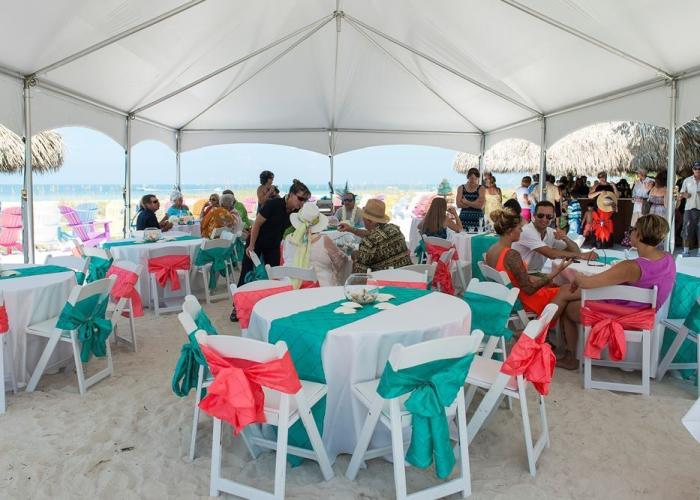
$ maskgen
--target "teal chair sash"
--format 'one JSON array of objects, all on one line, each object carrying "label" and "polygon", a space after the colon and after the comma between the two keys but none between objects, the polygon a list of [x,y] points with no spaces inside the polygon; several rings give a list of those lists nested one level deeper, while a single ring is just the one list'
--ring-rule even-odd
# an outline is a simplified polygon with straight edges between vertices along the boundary
[{"label": "teal chair sash", "polygon": [[88,283],[101,279],[104,279],[114,259],[103,259],[105,258],[91,256],[90,259],[88,272],[87,276],[85,280]]},{"label": "teal chair sash", "polygon": [[231,261],[232,255],[232,249],[230,246],[226,248],[221,248],[199,249],[195,259],[195,265],[199,266],[203,266],[207,264],[211,264],[209,276],[209,289],[215,289],[216,287],[219,275],[226,277],[226,266],[228,261]]},{"label": "teal chair sash", "polygon": [[463,294],[463,298],[469,305],[472,311],[472,331],[478,329],[482,331],[487,335],[497,336],[501,336],[508,340],[512,338],[513,332],[507,326],[508,321],[513,309],[513,307],[507,302],[485,295],[467,291]]},{"label": "teal chair sash", "polygon": [[94,295],[78,302],[74,305],[66,302],[55,327],[66,330],[77,330],[79,340],[81,344],[81,362],[88,362],[91,356],[104,357],[106,353],[106,342],[112,330],[112,322],[105,318],[109,297],[102,297]]},{"label": "teal chair sash", "polygon": [[[197,387],[199,366],[203,366],[206,369],[208,369],[204,356],[195,337],[195,332],[188,333],[188,342],[183,344],[171,381],[171,387],[174,393],[180,397],[184,397],[188,395],[190,390]],[[204,310],[201,308],[195,319],[197,330],[202,330],[206,331],[208,335],[217,335],[217,332]],[[203,390],[202,397],[207,391]]]}]

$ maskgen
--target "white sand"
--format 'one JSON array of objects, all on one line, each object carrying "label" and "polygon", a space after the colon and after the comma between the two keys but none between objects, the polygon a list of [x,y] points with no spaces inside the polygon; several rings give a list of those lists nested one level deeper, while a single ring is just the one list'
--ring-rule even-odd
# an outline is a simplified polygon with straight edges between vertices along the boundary
[{"label": "white sand", "polygon": [[[170,391],[170,378],[185,336],[174,314],[157,320],[147,312],[147,317],[137,320],[139,352],[135,354],[122,344],[114,351],[115,376],[92,387],[84,397],[79,396],[73,371],[43,377],[35,394],[8,395],[8,413],[0,418],[0,498],[36,499],[55,498],[195,498],[208,496],[211,435],[211,418],[204,416],[200,425],[197,457],[193,463],[186,462],[194,398],[180,399]],[[488,428],[481,431],[470,448],[473,498],[610,498],[642,498],[689,499],[700,498],[700,447],[683,428],[679,420],[693,403],[693,394],[684,384],[668,379],[661,384],[652,384],[652,397],[582,390],[579,374],[558,370],[547,404],[552,446],[541,457],[535,479],[527,473],[519,409],[500,409]],[[342,455],[333,466],[337,477],[325,484],[314,462],[287,471],[287,497],[301,499],[392,498],[394,490],[391,463],[373,459],[353,483],[343,477],[350,457]],[[271,491],[274,455],[268,452],[253,462],[239,439],[233,441],[229,427],[225,427],[225,474]],[[228,321],[229,307],[226,301],[205,307],[220,331],[238,334],[238,328]],[[435,482],[431,471],[408,470],[409,491]],[[531,417],[536,415],[534,396],[530,402]]]}]

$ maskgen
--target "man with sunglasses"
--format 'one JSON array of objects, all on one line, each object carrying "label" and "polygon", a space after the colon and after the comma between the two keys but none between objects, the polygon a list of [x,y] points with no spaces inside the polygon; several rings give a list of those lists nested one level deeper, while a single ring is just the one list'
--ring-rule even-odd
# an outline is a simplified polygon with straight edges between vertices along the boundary
[{"label": "man with sunglasses", "polygon": [[596,252],[582,252],[576,243],[567,237],[563,230],[551,228],[551,224],[555,216],[555,208],[553,203],[549,201],[541,201],[536,205],[533,221],[524,226],[519,240],[511,245],[513,249],[519,252],[529,271],[540,271],[547,259],[556,259],[570,257],[585,260],[598,258]]},{"label": "man with sunglasses", "polygon": [[362,209],[356,206],[356,195],[347,191],[341,198],[342,206],[336,211],[334,215],[339,222],[346,222],[356,228],[360,228],[364,227]]},{"label": "man with sunglasses", "polygon": [[680,196],[686,200],[684,213],[682,230],[683,244],[683,256],[690,256],[690,249],[694,247],[698,248],[697,253],[700,257],[700,161],[695,161],[692,167],[693,175],[686,178],[683,182],[680,191]]},{"label": "man with sunglasses", "polygon": [[167,215],[160,223],[157,218],[156,213],[160,206],[160,203],[156,196],[152,194],[148,194],[143,196],[140,203],[141,207],[136,220],[136,230],[143,230],[147,228],[159,228],[163,231],[167,231],[173,227],[172,223],[167,220]]}]

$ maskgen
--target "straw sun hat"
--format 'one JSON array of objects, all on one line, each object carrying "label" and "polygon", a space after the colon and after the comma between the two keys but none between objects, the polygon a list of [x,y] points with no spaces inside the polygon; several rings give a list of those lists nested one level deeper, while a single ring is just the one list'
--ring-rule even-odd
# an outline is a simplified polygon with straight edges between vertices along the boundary
[{"label": "straw sun hat", "polygon": [[603,212],[612,212],[616,210],[617,202],[617,197],[611,192],[602,192],[597,198],[597,208]]},{"label": "straw sun hat", "polygon": [[390,218],[386,213],[386,209],[385,204],[383,201],[376,199],[369,199],[363,209],[363,213],[362,214],[363,218],[379,223],[385,223],[389,222]]},{"label": "straw sun hat", "polygon": [[304,224],[308,224],[308,227],[311,233],[317,233],[323,231],[328,225],[328,217],[325,215],[320,213],[318,206],[313,203],[305,203],[299,212],[290,214],[290,221],[293,227],[297,228]]}]

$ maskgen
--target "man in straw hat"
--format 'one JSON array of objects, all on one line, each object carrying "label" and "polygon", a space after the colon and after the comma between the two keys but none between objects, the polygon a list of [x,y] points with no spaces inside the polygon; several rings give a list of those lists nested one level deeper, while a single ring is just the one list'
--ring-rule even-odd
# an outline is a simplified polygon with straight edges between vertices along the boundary
[{"label": "man in straw hat", "polygon": [[691,247],[697,247],[699,257],[700,255],[700,161],[696,161],[692,166],[693,175],[686,178],[683,182],[680,191],[680,196],[686,200],[684,213],[682,230],[683,244],[683,256],[689,256]]},{"label": "man in straw hat", "polygon": [[375,271],[402,267],[412,264],[403,234],[397,226],[389,223],[390,217],[386,215],[385,203],[377,199],[369,199],[362,212],[365,229],[355,228],[345,223],[340,224],[339,231],[348,231],[362,238],[358,250],[353,253],[353,272],[358,273],[365,272],[369,269]]}]

